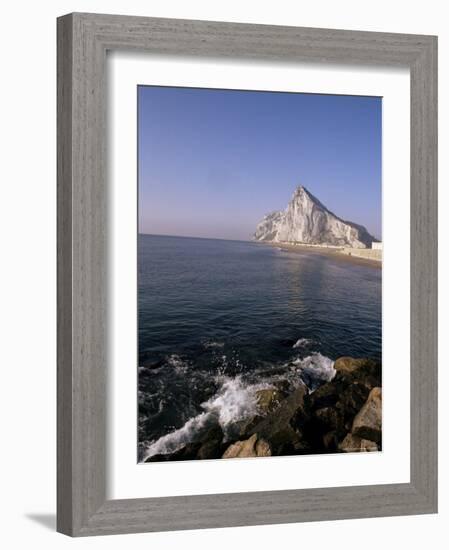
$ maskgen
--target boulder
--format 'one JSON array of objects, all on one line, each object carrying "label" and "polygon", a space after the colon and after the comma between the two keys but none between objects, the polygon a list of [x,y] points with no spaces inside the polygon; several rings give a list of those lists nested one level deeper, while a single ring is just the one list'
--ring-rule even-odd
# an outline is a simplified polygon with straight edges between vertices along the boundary
[{"label": "boulder", "polygon": [[271,456],[271,451],[270,447],[268,443],[262,439],[258,439],[256,443],[256,456],[261,457],[267,457]]},{"label": "boulder", "polygon": [[267,442],[257,436],[257,434],[253,434],[249,439],[242,441],[238,441],[227,448],[222,457],[223,458],[241,458],[271,456],[270,448]]},{"label": "boulder", "polygon": [[347,384],[348,383],[357,382],[366,386],[370,391],[373,387],[381,385],[381,364],[373,359],[365,358],[360,358],[342,357],[335,360],[334,367],[337,373],[333,381],[338,384],[342,382]]},{"label": "boulder", "polygon": [[260,389],[256,393],[257,407],[259,412],[264,415],[273,411],[286,396],[279,390],[275,388]]},{"label": "boulder", "polygon": [[291,393],[292,389],[291,385],[287,380],[283,379],[284,380],[279,380],[272,383],[273,386],[282,393],[284,398],[290,393]]},{"label": "boulder", "polygon": [[279,403],[278,407],[264,418],[249,432],[251,435],[255,434],[263,439],[269,444],[272,455],[289,454],[294,454],[297,452],[304,452],[307,448],[303,440],[303,429],[309,418],[308,410],[305,398],[307,394],[307,390],[305,386],[301,385],[290,395]]},{"label": "boulder", "polygon": [[314,414],[316,421],[320,425],[321,431],[341,430],[343,425],[343,416],[337,408],[333,407],[323,407],[323,408],[316,410]]},{"label": "boulder", "polygon": [[352,431],[353,435],[364,439],[368,439],[377,443],[380,443],[381,439],[382,423],[382,391],[380,387],[377,387],[372,389],[365,403],[355,417],[352,426]]},{"label": "boulder", "polygon": [[334,368],[338,373],[347,374],[351,374],[366,364],[367,359],[347,357],[341,357],[336,360],[334,364]]},{"label": "boulder", "polygon": [[201,460],[213,459],[217,459],[222,456],[223,448],[221,441],[212,440],[202,444],[197,453],[197,458]]},{"label": "boulder", "polygon": [[311,409],[314,410],[321,408],[335,405],[337,403],[339,396],[337,385],[331,381],[331,382],[326,383],[315,390],[309,397],[309,401]]},{"label": "boulder", "polygon": [[323,447],[326,452],[335,452],[338,448],[338,437],[336,432],[334,431],[330,431],[323,435],[322,439],[322,443]]},{"label": "boulder", "polygon": [[[311,393],[303,383],[296,389],[285,380],[273,383],[271,387],[256,392],[258,410],[255,415],[227,426],[225,444],[223,431],[218,425],[198,435],[196,441],[185,446],[170,454],[150,457],[146,462],[242,457],[271,456],[381,450],[382,405],[381,390],[381,364],[373,360],[342,357],[335,361],[336,374],[331,381],[325,383]],[[278,375],[270,372],[270,376]]]},{"label": "boulder", "polygon": [[344,440],[339,444],[338,448],[343,452],[368,452],[377,451],[378,447],[376,443],[370,440],[364,439],[356,436],[350,433],[348,433]]},{"label": "boulder", "polygon": [[349,431],[351,431],[352,423],[355,416],[360,410],[368,398],[369,392],[369,387],[362,383],[355,381],[346,386],[341,392],[337,403],[335,407],[339,413],[343,420],[341,427],[344,431],[340,435]]},{"label": "boulder", "polygon": [[231,433],[231,439],[244,439],[248,438],[252,429],[261,421],[263,417],[259,415],[255,415],[239,421],[230,427],[229,430]]},{"label": "boulder", "polygon": [[223,443],[223,439],[224,435],[221,427],[218,425],[209,430],[202,439],[202,443],[198,450],[197,455],[197,459],[214,459],[222,457],[224,447]]},{"label": "boulder", "polygon": [[310,419],[305,428],[304,434],[314,452],[334,452],[338,447],[337,443],[342,440],[348,432],[352,432],[352,426],[355,417],[367,400],[371,390],[381,384],[381,364],[374,360],[348,357],[340,357],[334,363],[336,374],[332,380],[322,385],[306,397],[309,407]]}]

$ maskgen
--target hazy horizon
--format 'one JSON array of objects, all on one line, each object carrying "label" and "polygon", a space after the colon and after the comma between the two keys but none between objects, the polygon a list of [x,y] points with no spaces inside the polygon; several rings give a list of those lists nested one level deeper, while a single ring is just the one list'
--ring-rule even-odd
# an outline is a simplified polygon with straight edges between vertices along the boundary
[{"label": "hazy horizon", "polygon": [[381,240],[381,98],[369,97],[139,86],[138,91],[139,211],[139,233],[166,236],[250,241],[258,222],[269,212],[285,209],[296,187],[302,184],[339,218],[365,226],[372,235]]},{"label": "hazy horizon", "polygon": [[200,236],[186,235],[168,234],[158,233],[150,233],[139,231],[138,235],[163,237],[174,238],[198,239],[213,240],[237,241],[240,242],[258,242],[251,238],[247,239],[235,239],[215,237]]}]

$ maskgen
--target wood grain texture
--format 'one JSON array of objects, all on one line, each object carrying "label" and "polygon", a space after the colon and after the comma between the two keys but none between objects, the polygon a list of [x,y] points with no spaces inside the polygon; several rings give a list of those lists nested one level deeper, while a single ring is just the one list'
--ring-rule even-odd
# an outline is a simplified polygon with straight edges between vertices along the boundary
[{"label": "wood grain texture", "polygon": [[73,84],[71,47],[72,43],[72,22],[69,16],[58,21],[57,66],[58,77],[57,82],[57,138],[58,142],[57,161],[57,251],[58,255],[57,268],[57,315],[58,319],[57,342],[57,497],[58,504],[57,527],[59,531],[70,533],[72,526],[72,503],[73,499],[72,484],[72,439],[71,435],[72,417],[72,385],[71,381],[72,347],[71,319],[72,315],[72,285],[71,281],[72,263],[71,251],[72,245],[71,223],[72,217],[71,207],[72,203],[71,184],[72,150],[71,146],[72,104],[71,96]]},{"label": "wood grain texture", "polygon": [[[71,14],[58,19],[58,515],[58,531],[74,536],[150,531],[234,526],[410,514],[432,513],[437,510],[437,105],[437,39],[429,36],[162,19],[91,14]],[[173,497],[106,501],[106,473],[107,289],[107,248],[106,99],[106,52],[111,49],[208,57],[269,59],[284,62],[300,61],[407,66],[411,72],[411,480],[405,484]]]},{"label": "wood grain texture", "polygon": [[437,44],[436,39],[422,51],[411,67],[411,289],[411,478],[415,487],[427,496],[437,509],[437,412],[438,402],[437,379],[437,313],[438,309],[437,296],[438,212],[437,207]]}]

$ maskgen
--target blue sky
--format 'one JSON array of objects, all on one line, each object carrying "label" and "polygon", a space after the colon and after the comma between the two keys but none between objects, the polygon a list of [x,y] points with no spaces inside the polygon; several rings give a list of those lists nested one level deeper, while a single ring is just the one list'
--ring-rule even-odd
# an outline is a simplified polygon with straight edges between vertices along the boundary
[{"label": "blue sky", "polygon": [[145,233],[250,240],[259,220],[268,212],[285,208],[296,186],[303,185],[332,211],[340,217],[366,226],[374,236],[381,238],[381,98],[370,97],[138,86],[139,207],[139,231]]}]

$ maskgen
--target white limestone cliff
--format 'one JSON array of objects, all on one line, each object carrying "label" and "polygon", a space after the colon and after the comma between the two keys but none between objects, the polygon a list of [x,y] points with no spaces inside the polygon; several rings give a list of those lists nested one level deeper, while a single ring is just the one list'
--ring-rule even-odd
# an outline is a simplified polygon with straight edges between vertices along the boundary
[{"label": "white limestone cliff", "polygon": [[370,248],[373,241],[377,241],[363,226],[341,219],[331,212],[303,186],[299,186],[295,191],[285,211],[276,211],[265,216],[262,221],[258,224],[253,238],[258,241],[285,242],[295,242],[307,244],[341,246],[357,248]]}]

